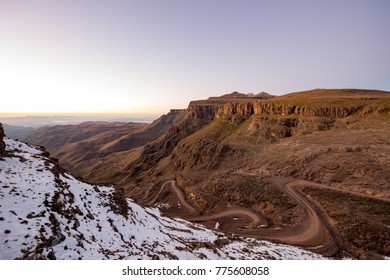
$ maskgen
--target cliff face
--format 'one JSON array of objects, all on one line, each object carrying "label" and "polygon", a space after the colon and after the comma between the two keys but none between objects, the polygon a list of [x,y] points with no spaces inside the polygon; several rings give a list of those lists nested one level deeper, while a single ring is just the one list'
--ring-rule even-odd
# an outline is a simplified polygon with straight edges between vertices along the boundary
[{"label": "cliff face", "polygon": [[4,156],[5,150],[6,145],[5,144],[3,140],[3,139],[5,135],[4,136],[4,132],[1,122],[0,124],[0,157]]},{"label": "cliff face", "polygon": [[197,120],[208,121],[213,120],[218,110],[218,105],[211,105],[213,104],[208,105],[204,105],[200,104],[190,103],[187,110],[188,116],[189,118]]},{"label": "cliff face", "polygon": [[[192,119],[201,120],[204,122],[209,122],[214,119],[223,118],[232,118],[232,117],[244,119],[253,115],[286,116],[293,118],[312,117],[318,117],[334,119],[345,118],[357,113],[363,115],[375,113],[382,114],[390,111],[389,105],[383,102],[389,98],[389,93],[368,93],[354,92],[358,97],[354,98],[348,95],[344,96],[334,95],[336,96],[329,95],[325,90],[325,95],[321,99],[321,95],[315,95],[316,91],[314,91],[313,98],[297,96],[300,98],[292,98],[278,97],[270,99],[242,98],[210,98],[204,101],[197,101],[191,102],[187,110],[188,117]],[[363,94],[371,94],[366,96]]]},{"label": "cliff face", "polygon": [[363,105],[339,106],[324,107],[320,106],[311,106],[288,104],[279,104],[274,102],[260,101],[252,101],[254,102],[236,103],[232,103],[221,105],[218,108],[216,112],[216,117],[219,118],[235,114],[247,116],[259,114],[278,115],[290,115],[312,117],[318,117],[341,118],[346,117],[362,109]]},{"label": "cliff face", "polygon": [[364,96],[364,92],[356,98],[349,96],[320,97],[319,95],[312,98],[289,98],[281,97],[270,100],[250,100],[230,102],[219,105],[216,111],[215,118],[238,126],[244,122],[249,124],[247,130],[241,131],[240,137],[253,144],[257,144],[265,140],[273,143],[281,139],[296,135],[309,134],[318,131],[324,131],[329,129],[341,122],[349,122],[369,116],[380,116],[385,117],[390,114],[390,106],[389,102],[390,96],[388,93]]},{"label": "cliff face", "polygon": [[316,89],[303,92],[298,92],[285,95],[266,100],[246,99],[248,100],[230,100],[231,102],[219,105],[216,116],[221,117],[232,114],[240,114],[246,116],[256,114],[281,115],[289,115],[313,117],[343,118],[359,112],[363,115],[370,113],[385,114],[389,113],[390,109],[389,98],[390,100],[390,92],[374,90],[346,89]]}]

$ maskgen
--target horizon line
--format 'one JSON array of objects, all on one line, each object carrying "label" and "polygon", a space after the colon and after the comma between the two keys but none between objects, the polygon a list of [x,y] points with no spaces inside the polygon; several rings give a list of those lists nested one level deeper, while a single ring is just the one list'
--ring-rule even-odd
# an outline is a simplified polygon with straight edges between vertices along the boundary
[{"label": "horizon line", "polygon": [[[159,112],[153,113],[136,113],[114,112],[1,112],[0,114],[0,118],[15,117],[22,117],[29,116],[27,117],[36,116],[48,116],[46,117],[55,116],[64,116],[62,117],[71,116],[121,116],[126,117],[149,116],[155,116],[159,115],[164,114]],[[166,113],[170,112],[168,110]]]}]

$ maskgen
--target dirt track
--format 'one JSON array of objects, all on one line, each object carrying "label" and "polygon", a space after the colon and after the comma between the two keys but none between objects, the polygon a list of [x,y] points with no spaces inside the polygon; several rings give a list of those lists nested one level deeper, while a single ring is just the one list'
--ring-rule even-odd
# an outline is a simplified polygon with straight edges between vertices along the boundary
[{"label": "dirt track", "polygon": [[188,219],[191,221],[199,222],[203,221],[214,220],[221,218],[228,217],[232,217],[241,216],[248,217],[251,221],[251,222],[248,226],[248,228],[262,227],[268,227],[268,225],[267,221],[257,214],[250,210],[246,208],[233,207],[213,215],[207,215],[190,218]]},{"label": "dirt track", "polygon": [[300,190],[305,186],[330,189],[349,193],[360,196],[369,197],[374,199],[387,200],[368,196],[361,194],[338,189],[332,187],[306,181],[298,180],[293,180],[283,177],[271,177],[266,179],[281,190],[296,202],[298,206],[302,208],[305,214],[305,220],[302,224],[281,228],[268,228],[267,220],[248,208],[236,207],[229,208],[218,213],[207,215],[200,215],[200,212],[189,204],[186,200],[183,191],[176,184],[174,180],[165,181],[159,191],[148,202],[154,203],[169,184],[170,190],[176,197],[181,206],[177,214],[186,218],[187,220],[196,222],[213,221],[223,221],[222,230],[244,236],[253,237],[261,239],[274,240],[285,243],[304,247],[313,251],[322,253],[326,255],[334,255],[338,250],[338,242],[333,230],[322,213],[313,201],[312,201]]},{"label": "dirt track", "polygon": [[313,183],[300,181],[290,181],[289,179],[280,177],[273,177],[268,180],[281,189],[297,203],[303,210],[306,216],[304,223],[297,226],[284,228],[278,230],[270,229],[267,231],[259,232],[259,237],[268,239],[272,238],[291,244],[307,247],[330,255],[338,251],[337,241],[333,233],[333,231],[322,214],[313,202],[311,202],[301,190],[301,187],[305,186],[309,186]]}]

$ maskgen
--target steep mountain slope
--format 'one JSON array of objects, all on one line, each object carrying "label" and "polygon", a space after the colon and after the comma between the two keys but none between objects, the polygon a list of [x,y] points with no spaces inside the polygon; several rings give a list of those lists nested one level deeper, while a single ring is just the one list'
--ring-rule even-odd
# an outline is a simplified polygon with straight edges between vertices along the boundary
[{"label": "steep mountain slope", "polygon": [[66,125],[48,126],[39,128],[22,138],[32,143],[40,142],[36,145],[41,145],[51,150],[74,143],[83,141],[93,137],[97,137],[95,139],[96,145],[100,145],[105,142],[114,140],[126,134],[137,130],[146,126],[148,124],[138,123],[124,123],[116,122],[112,123],[102,122],[85,122],[75,125]]},{"label": "steep mountain slope", "polygon": [[[23,140],[30,143],[43,146],[50,152],[53,157],[59,158],[61,164],[77,176],[81,176],[92,181],[99,181],[94,177],[106,173],[112,174],[115,171],[111,168],[106,171],[100,169],[99,162],[110,163],[114,163],[114,169],[120,171],[120,165],[131,163],[131,156],[128,152],[147,143],[149,141],[167,131],[169,127],[179,119],[184,112],[181,110],[172,110],[166,115],[164,115],[150,124],[140,123],[116,123],[94,122],[85,122],[78,125],[65,125],[40,128],[21,138]],[[118,160],[118,155],[124,162]]]},{"label": "steep mountain slope", "polygon": [[11,139],[5,139],[7,146],[7,156],[0,160],[0,259],[230,259],[272,259],[276,258],[289,259],[309,259],[322,257],[294,247],[221,234],[182,220],[163,217],[156,208],[142,208],[129,199],[125,199],[119,188],[103,186],[94,186],[78,181],[59,167],[56,162],[45,156],[43,151]]},{"label": "steep mountain slope", "polygon": [[27,134],[34,130],[34,128],[33,127],[17,126],[13,125],[3,124],[4,129],[7,136],[14,139]]}]

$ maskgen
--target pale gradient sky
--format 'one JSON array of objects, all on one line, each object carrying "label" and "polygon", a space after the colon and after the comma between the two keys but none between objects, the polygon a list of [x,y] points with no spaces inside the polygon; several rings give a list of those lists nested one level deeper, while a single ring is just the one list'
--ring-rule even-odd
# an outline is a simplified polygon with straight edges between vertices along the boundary
[{"label": "pale gradient sky", "polygon": [[0,0],[0,113],[19,112],[47,112],[62,113],[88,112],[153,113],[165,113],[171,108],[186,108],[189,101],[228,93],[233,91],[248,92],[266,91],[278,95],[290,92],[315,88],[364,88],[390,90],[390,0],[287,1],[245,0],[240,1],[218,0],[178,1],[72,0]]}]

